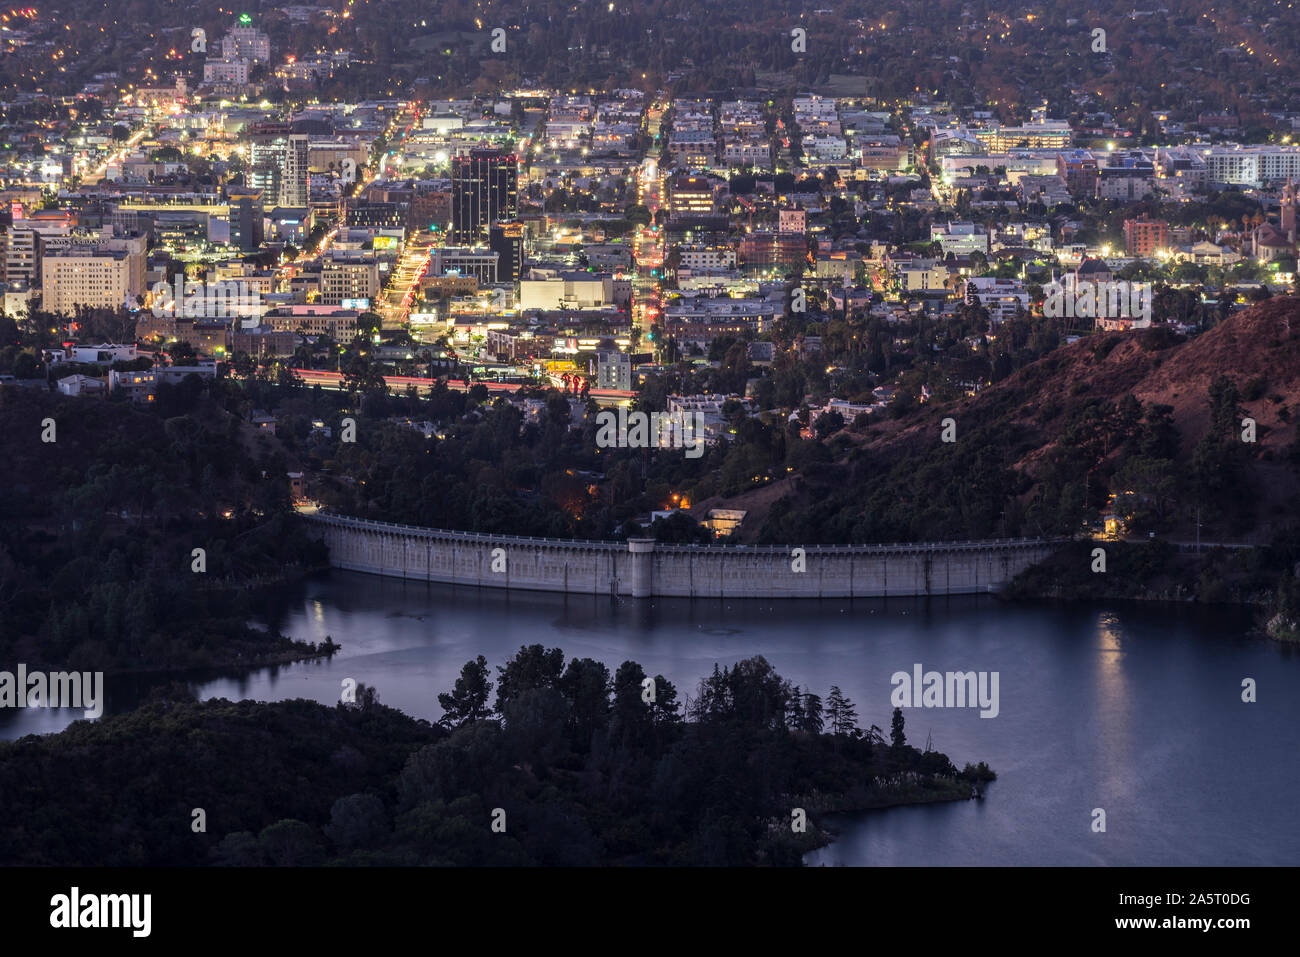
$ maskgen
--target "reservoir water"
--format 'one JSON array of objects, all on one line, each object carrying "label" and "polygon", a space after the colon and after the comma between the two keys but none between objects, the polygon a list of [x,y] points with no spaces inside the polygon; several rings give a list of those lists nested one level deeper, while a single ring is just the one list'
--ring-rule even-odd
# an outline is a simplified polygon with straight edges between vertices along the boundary
[{"label": "reservoir water", "polygon": [[[1300,826],[1294,817],[1294,795],[1300,791],[1300,649],[1250,635],[1250,613],[1242,608],[1121,603],[1113,605],[1009,604],[990,598],[762,602],[635,600],[455,588],[335,571],[278,591],[263,618],[293,637],[317,642],[329,634],[343,648],[332,660],[263,669],[241,678],[195,682],[200,698],[275,700],[301,697],[334,704],[346,677],[377,687],[381,703],[433,721],[441,714],[436,695],[451,688],[464,662],[482,653],[494,668],[525,644],[539,643],[615,667],[632,658],[688,695],[714,666],[761,654],[790,681],[824,697],[835,684],[856,704],[860,725],[889,729],[893,673],[912,670],[998,672],[997,717],[981,718],[977,707],[905,709],[908,743],[944,751],[956,765],[986,760],[999,776],[982,800],[835,816],[836,842],[807,856],[813,865],[1235,865],[1300,863]],[[22,709],[0,713],[0,739],[59,730],[80,713]],[[133,708],[147,688],[110,678],[107,712]],[[1249,677],[1257,684],[1257,702],[1242,702],[1242,682]],[[1094,808],[1105,810],[1106,832],[1093,832]]]}]

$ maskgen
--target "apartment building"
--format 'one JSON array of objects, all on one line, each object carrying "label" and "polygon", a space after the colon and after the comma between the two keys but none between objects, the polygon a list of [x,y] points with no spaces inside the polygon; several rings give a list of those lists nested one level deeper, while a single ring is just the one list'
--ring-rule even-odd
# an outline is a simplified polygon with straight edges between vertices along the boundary
[{"label": "apartment building", "polygon": [[72,245],[45,253],[41,263],[42,306],[45,310],[63,315],[73,315],[79,306],[98,308],[113,308],[134,306],[138,297],[145,294],[145,241],[142,236],[129,239],[106,240],[92,245]]},{"label": "apartment building", "polygon": [[1123,226],[1127,256],[1138,258],[1148,258],[1154,256],[1158,250],[1169,247],[1169,224],[1163,220],[1152,220],[1144,216],[1137,219],[1125,219]]},{"label": "apartment building", "polygon": [[320,302],[327,305],[339,305],[345,300],[375,300],[380,288],[378,262],[371,256],[363,254],[335,252],[322,261],[320,276]]},{"label": "apartment building", "polygon": [[208,85],[226,85],[243,86],[249,84],[250,70],[250,61],[243,58],[231,60],[209,60],[204,63],[203,74],[203,84]]},{"label": "apartment building", "polygon": [[270,40],[267,34],[248,24],[242,24],[231,29],[222,37],[222,58],[226,60],[244,59],[261,63],[269,63],[271,56]]},{"label": "apartment building", "polygon": [[696,131],[680,132],[674,129],[669,144],[668,151],[674,165],[691,169],[707,169],[715,164],[717,152],[716,139],[711,131]]}]

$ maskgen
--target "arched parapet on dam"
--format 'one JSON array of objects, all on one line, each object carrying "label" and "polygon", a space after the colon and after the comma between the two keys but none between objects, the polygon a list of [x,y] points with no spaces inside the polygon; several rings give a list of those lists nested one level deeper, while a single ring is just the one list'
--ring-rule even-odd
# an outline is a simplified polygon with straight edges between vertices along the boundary
[{"label": "arched parapet on dam", "polygon": [[1014,539],[886,545],[737,546],[660,544],[650,539],[604,542],[477,534],[401,525],[313,512],[303,516],[328,547],[332,567],[414,580],[485,587],[638,597],[737,598],[841,598],[972,594],[996,590],[1022,571],[1051,555],[1063,539]]}]

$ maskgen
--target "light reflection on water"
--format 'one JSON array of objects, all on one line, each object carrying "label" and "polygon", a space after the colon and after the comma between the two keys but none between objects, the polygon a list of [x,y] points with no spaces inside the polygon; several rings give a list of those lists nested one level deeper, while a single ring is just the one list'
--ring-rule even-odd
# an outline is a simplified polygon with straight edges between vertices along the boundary
[{"label": "light reflection on water", "polygon": [[[856,703],[861,724],[889,728],[891,675],[920,664],[927,670],[1000,672],[1000,709],[997,718],[981,719],[977,709],[906,709],[908,742],[922,746],[928,737],[958,765],[986,760],[1000,776],[981,800],[834,817],[837,841],[807,856],[810,864],[1002,865],[1293,864],[1300,860],[1300,836],[1289,801],[1300,783],[1300,764],[1292,758],[1300,749],[1300,652],[1247,634],[1250,619],[1240,610],[1174,606],[1011,606],[989,598],[804,602],[652,601],[473,590],[336,572],[280,593],[270,620],[288,635],[315,642],[330,636],[343,647],[333,660],[292,665],[200,684],[200,696],[271,700],[302,697],[333,704],[346,677],[375,686],[382,702],[428,720],[440,716],[436,695],[451,688],[464,662],[482,653],[494,667],[524,644],[559,646],[567,657],[596,657],[613,669],[630,657],[690,695],[711,667],[760,653],[795,684],[824,696],[835,683]],[[11,716],[0,715],[0,738],[58,729],[47,711],[38,724],[18,730]],[[1239,684],[1249,675],[1261,683],[1258,704],[1242,704]],[[1094,808],[1106,810],[1107,832],[1090,831]]]}]

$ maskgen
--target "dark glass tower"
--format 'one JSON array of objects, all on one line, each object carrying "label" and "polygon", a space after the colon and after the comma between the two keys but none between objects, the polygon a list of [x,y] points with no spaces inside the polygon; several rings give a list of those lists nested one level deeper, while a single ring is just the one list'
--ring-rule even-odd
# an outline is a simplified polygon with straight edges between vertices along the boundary
[{"label": "dark glass tower", "polygon": [[460,244],[476,244],[488,242],[490,223],[514,219],[518,212],[517,155],[493,148],[476,148],[467,155],[455,157],[452,164],[452,242]]},{"label": "dark glass tower", "polygon": [[498,282],[518,283],[521,277],[523,262],[523,224],[518,222],[493,222],[489,229],[489,248],[498,254]]}]

